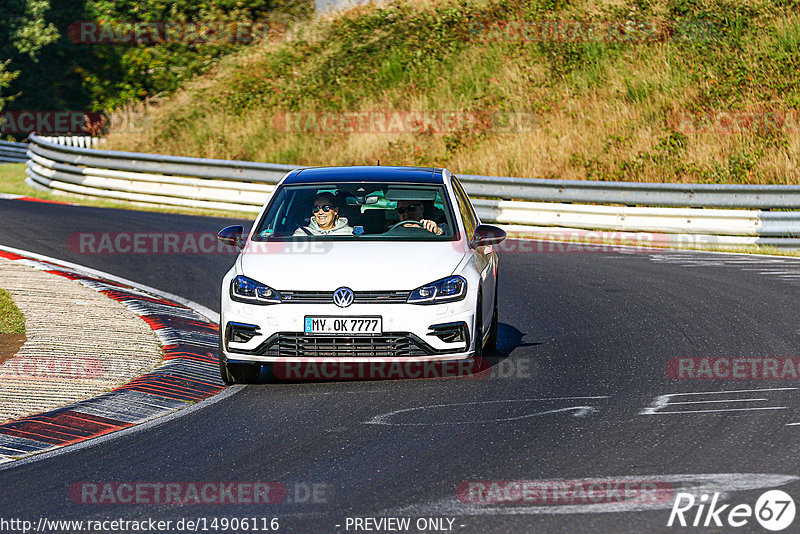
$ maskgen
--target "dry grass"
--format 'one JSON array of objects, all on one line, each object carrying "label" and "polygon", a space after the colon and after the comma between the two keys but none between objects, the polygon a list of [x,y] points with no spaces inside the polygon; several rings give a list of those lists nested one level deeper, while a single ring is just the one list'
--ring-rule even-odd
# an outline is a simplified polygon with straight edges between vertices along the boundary
[{"label": "dry grass", "polygon": [[[446,24],[450,4],[432,0],[413,0],[386,5],[357,7],[344,14],[321,19],[285,42],[259,45],[223,60],[210,74],[194,80],[174,96],[149,109],[143,131],[111,130],[109,148],[307,165],[372,164],[379,159],[386,164],[447,166],[456,172],[493,175],[658,182],[800,183],[796,154],[800,143],[795,131],[768,135],[753,129],[734,134],[718,131],[694,131],[669,123],[671,115],[701,109],[790,109],[792,100],[762,100],[791,81],[792,73],[780,71],[780,50],[792,50],[800,19],[790,12],[770,11],[763,32],[713,43],[711,49],[695,48],[676,39],[624,45],[590,44],[547,50],[536,44],[469,42],[442,42],[440,58],[393,66],[414,54],[420,40],[395,36],[414,17],[428,16],[432,24]],[[481,111],[533,114],[536,128],[509,134],[492,128],[438,133],[287,133],[275,128],[273,116],[287,110],[338,111],[388,110]],[[559,17],[572,20],[581,15],[608,20],[613,10],[635,16],[631,1],[583,1],[565,8]],[[776,73],[740,87],[732,75],[744,76],[751,67],[740,55],[752,55],[752,76],[772,69]],[[469,4],[472,13],[497,12],[499,5],[487,0]],[[658,0],[645,18],[664,18],[670,3]],[[708,6],[727,16],[731,6],[715,0]],[[372,62],[375,68],[358,76],[351,68]],[[508,18],[531,6],[509,3]],[[450,34],[465,30],[466,20],[449,26]],[[387,13],[397,20],[391,24],[376,24]],[[763,2],[740,2],[742,10]]]}]

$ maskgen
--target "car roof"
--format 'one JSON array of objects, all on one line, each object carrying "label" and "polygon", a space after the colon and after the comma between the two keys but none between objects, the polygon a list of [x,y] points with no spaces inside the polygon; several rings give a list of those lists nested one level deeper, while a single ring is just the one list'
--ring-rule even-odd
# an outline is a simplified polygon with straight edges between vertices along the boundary
[{"label": "car roof", "polygon": [[283,184],[302,184],[340,182],[344,183],[365,182],[389,182],[431,184],[443,184],[443,178],[442,169],[433,168],[411,167],[377,166],[346,166],[342,167],[319,167],[299,169],[290,172],[284,180]]}]

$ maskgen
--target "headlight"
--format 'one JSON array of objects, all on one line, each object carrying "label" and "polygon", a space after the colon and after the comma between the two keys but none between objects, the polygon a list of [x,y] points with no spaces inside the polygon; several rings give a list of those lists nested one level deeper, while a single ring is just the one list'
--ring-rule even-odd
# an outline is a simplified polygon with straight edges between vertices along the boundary
[{"label": "headlight", "polygon": [[279,293],[275,290],[261,283],[241,275],[233,279],[231,283],[230,292],[231,297],[234,301],[251,303],[256,304],[272,304],[281,302]]},{"label": "headlight", "polygon": [[435,304],[446,302],[461,300],[465,297],[467,283],[463,277],[457,275],[445,278],[431,283],[416,289],[412,291],[407,301],[408,303],[425,304]]}]

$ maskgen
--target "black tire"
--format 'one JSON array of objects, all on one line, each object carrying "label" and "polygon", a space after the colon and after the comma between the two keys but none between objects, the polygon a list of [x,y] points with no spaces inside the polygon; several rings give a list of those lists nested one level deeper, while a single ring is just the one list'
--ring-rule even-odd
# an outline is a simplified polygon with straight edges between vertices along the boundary
[{"label": "black tire", "polygon": [[496,351],[498,336],[498,325],[499,321],[498,316],[498,288],[496,284],[494,299],[493,315],[489,333],[486,344],[484,346],[484,352],[492,352]]},{"label": "black tire", "polygon": [[474,358],[482,358],[484,349],[483,340],[482,311],[482,294],[479,292],[476,309],[474,330],[475,346]]},{"label": "black tire", "polygon": [[228,373],[233,379],[233,383],[240,384],[251,384],[256,382],[261,372],[261,366],[257,364],[233,363],[228,362],[224,364]]},{"label": "black tire", "polygon": [[226,362],[224,357],[222,345],[222,335],[220,333],[218,358],[220,374],[222,380],[226,385],[243,384],[247,384],[256,382],[261,372],[261,366],[257,364],[250,364]]}]

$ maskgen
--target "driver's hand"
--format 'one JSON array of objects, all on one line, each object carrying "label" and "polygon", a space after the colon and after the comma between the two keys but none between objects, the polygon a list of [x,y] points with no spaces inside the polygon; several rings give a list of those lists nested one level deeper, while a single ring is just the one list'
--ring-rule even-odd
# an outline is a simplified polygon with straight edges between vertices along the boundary
[{"label": "driver's hand", "polygon": [[442,231],[435,222],[436,221],[422,219],[420,221],[425,229],[430,232],[432,232],[437,235],[441,235]]}]

